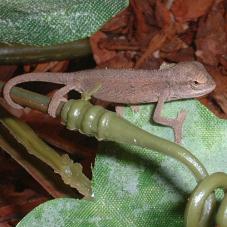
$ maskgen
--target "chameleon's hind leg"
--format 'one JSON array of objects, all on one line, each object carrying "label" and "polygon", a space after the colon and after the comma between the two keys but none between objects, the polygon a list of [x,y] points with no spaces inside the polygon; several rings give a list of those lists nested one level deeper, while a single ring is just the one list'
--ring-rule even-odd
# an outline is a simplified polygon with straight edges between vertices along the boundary
[{"label": "chameleon's hind leg", "polygon": [[[78,86],[71,84],[72,85],[67,85],[63,87],[56,91],[51,99],[51,100],[48,107],[48,114],[53,117],[55,118],[56,116],[57,111],[58,107],[61,102],[66,102],[67,100],[64,96],[70,92],[70,91],[75,90],[79,87]],[[101,86],[102,85],[97,85],[97,86],[92,89],[93,90],[83,92],[81,95],[82,97],[82,99],[89,100],[94,93],[96,93]]]},{"label": "chameleon's hind leg", "polygon": [[166,99],[165,100],[165,96],[160,96],[153,116],[153,120],[158,123],[172,127],[174,131],[175,141],[176,143],[180,143],[182,138],[182,130],[184,121],[186,117],[186,111],[182,111],[178,114],[177,118],[173,119],[165,118],[161,116],[161,112],[163,108],[164,103]]}]

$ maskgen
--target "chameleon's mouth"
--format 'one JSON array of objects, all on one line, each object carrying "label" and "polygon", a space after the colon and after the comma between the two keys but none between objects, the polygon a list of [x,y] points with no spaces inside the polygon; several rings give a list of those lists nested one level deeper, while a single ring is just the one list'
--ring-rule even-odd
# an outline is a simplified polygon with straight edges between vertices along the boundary
[{"label": "chameleon's mouth", "polygon": [[196,95],[200,95],[202,96],[208,94],[214,90],[216,86],[215,82],[212,80],[210,81],[209,82],[209,83],[202,86],[198,91],[198,93],[196,92],[194,92],[198,94]]}]

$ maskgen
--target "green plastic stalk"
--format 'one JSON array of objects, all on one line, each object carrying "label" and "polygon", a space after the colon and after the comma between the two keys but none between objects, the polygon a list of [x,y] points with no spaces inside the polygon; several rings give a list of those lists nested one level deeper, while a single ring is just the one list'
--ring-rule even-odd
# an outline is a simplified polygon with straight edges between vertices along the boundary
[{"label": "green plastic stalk", "polygon": [[80,40],[63,44],[58,45],[46,46],[33,46],[17,44],[13,44],[9,45],[5,44],[0,44],[0,64],[25,64],[43,62],[47,61],[60,60],[70,59],[89,55],[91,52],[90,44],[88,39]]},{"label": "green plastic stalk", "polygon": [[[181,146],[164,139],[151,134],[135,126],[128,121],[120,117],[113,112],[106,110],[100,106],[93,106],[90,102],[80,99],[82,100],[70,100],[62,107],[61,117],[62,121],[69,130],[77,130],[80,132],[89,136],[93,136],[100,140],[106,140],[121,143],[131,144],[142,147],[155,150],[171,157],[183,163],[194,175],[198,183],[202,183],[201,189],[208,190],[202,202],[198,203],[197,200],[190,199],[190,204],[186,210],[185,215],[185,222],[187,227],[193,227],[198,226],[203,227],[208,226],[212,212],[214,208],[215,202],[214,193],[213,195],[214,188],[210,188],[207,184],[203,183],[209,176],[205,168],[196,157],[187,150]],[[227,177],[223,172],[224,176],[217,173],[216,177],[218,182],[225,179],[227,183]],[[216,180],[213,185],[218,186],[218,184],[215,184]],[[194,203],[194,207],[190,205]],[[211,178],[213,181],[214,177]]]}]

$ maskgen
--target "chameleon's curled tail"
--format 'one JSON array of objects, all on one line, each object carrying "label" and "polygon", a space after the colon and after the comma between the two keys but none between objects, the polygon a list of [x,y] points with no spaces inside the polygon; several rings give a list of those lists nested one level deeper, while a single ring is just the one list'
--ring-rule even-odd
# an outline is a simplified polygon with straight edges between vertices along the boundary
[{"label": "chameleon's curled tail", "polygon": [[[132,144],[146,148],[155,150],[179,160],[191,170],[199,184],[189,201],[185,214],[185,222],[187,227],[203,226],[204,227],[209,223],[211,214],[215,203],[215,200],[213,192],[216,187],[223,187],[227,190],[227,175],[224,173],[216,173],[210,176],[208,174],[206,170],[196,157],[191,154],[188,150],[176,144],[151,134],[135,126],[126,120],[118,116],[113,112],[106,110],[100,106],[94,106],[88,101],[82,99],[80,100],[69,100],[63,107],[61,114],[61,119],[68,129],[73,130],[79,130],[80,132],[89,136],[94,136],[99,140],[106,140],[123,143]],[[227,199],[225,198],[220,208],[218,215],[218,223],[227,223],[227,218],[224,212],[227,212]],[[226,225],[219,225],[222,227],[226,227]],[[201,198],[201,194],[204,196]]]},{"label": "chameleon's curled tail", "polygon": [[17,80],[15,79],[16,80],[12,80],[5,84],[3,91],[3,96],[6,102],[11,106],[16,109],[21,109],[24,108],[20,105],[14,102],[11,97],[10,93],[12,88],[17,84],[18,84]]},{"label": "chameleon's curled tail", "polygon": [[19,109],[23,108],[23,107],[14,102],[11,97],[10,93],[13,87],[19,84],[29,82],[44,82],[60,84],[65,84],[73,79],[75,83],[73,84],[77,84],[75,77],[73,78],[70,73],[51,73],[47,72],[49,73],[29,73],[17,76],[8,81],[5,85],[3,89],[3,96],[5,100],[8,104],[14,108]]}]

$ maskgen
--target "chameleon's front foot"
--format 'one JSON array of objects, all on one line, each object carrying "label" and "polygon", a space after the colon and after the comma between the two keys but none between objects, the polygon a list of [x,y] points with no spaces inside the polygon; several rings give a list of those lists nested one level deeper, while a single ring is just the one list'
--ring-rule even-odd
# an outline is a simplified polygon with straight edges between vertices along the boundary
[{"label": "chameleon's front foot", "polygon": [[158,123],[171,127],[173,130],[174,131],[175,143],[180,144],[182,139],[182,130],[184,121],[186,117],[186,113],[185,111],[181,111],[178,115],[176,119],[171,119],[165,118],[159,115],[158,116],[156,112],[154,115],[153,120]]},{"label": "chameleon's front foot", "polygon": [[181,111],[178,115],[176,119],[171,119],[162,117],[161,114],[162,109],[164,104],[165,99],[165,95],[164,95],[159,98],[153,117],[153,120],[158,123],[171,127],[174,131],[175,141],[175,143],[181,143],[182,135],[182,130],[184,121],[186,117],[186,113],[185,111]]}]

